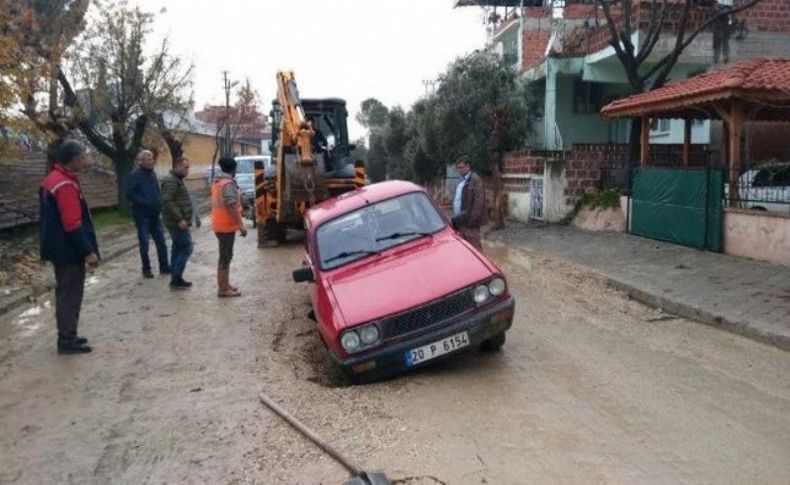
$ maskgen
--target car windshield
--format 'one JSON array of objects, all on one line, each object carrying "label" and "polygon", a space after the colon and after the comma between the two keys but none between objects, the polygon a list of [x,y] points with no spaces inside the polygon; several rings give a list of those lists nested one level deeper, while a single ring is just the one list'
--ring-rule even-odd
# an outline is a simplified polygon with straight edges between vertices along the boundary
[{"label": "car windshield", "polygon": [[237,168],[236,170],[237,174],[247,173],[250,174],[254,173],[254,165],[255,161],[248,159],[237,160]]},{"label": "car windshield", "polygon": [[415,192],[373,204],[346,214],[321,225],[316,232],[316,240],[322,269],[326,270],[335,268],[417,238],[432,235],[446,226],[444,220],[424,193]]},{"label": "car windshield", "polygon": [[254,185],[254,174],[242,173],[237,173],[235,177],[236,181],[240,188],[244,189],[247,188],[252,188]]}]

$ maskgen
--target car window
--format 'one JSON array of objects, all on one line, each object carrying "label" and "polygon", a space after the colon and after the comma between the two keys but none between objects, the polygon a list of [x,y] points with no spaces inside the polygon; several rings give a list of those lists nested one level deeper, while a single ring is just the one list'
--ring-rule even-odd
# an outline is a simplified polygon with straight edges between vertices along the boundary
[{"label": "car window", "polygon": [[444,220],[424,193],[415,192],[376,203],[343,215],[321,225],[316,232],[316,239],[321,267],[323,270],[332,269],[414,239],[437,232],[445,227]]},{"label": "car window", "polygon": [[235,177],[237,184],[241,187],[250,187],[254,185],[254,174],[242,173],[237,173]]},{"label": "car window", "polygon": [[759,170],[755,176],[752,185],[754,187],[781,187],[790,186],[790,165],[786,166],[766,167]]}]

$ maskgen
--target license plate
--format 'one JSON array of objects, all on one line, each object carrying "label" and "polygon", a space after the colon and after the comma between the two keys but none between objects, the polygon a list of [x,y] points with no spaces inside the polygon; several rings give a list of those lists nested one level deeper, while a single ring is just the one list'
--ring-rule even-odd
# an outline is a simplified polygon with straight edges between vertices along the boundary
[{"label": "license plate", "polygon": [[420,363],[440,356],[468,346],[469,342],[467,332],[462,332],[443,339],[405,352],[406,365],[410,367]]}]

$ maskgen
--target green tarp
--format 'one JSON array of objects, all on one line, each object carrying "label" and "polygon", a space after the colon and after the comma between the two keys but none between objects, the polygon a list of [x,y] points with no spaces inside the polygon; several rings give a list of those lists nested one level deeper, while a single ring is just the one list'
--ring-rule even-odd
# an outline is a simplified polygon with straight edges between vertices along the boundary
[{"label": "green tarp", "polygon": [[721,251],[722,241],[722,204],[724,185],[722,170],[636,169],[634,175],[632,188],[633,200],[631,232],[637,235],[713,251]]}]

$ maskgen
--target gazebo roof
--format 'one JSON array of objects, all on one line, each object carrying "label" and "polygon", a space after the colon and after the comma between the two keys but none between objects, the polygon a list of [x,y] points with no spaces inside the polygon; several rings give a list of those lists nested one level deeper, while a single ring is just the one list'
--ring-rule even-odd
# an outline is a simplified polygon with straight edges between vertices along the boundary
[{"label": "gazebo roof", "polygon": [[732,100],[739,100],[743,102],[749,119],[767,121],[790,121],[790,59],[755,58],[747,61],[687,79],[671,83],[654,90],[614,101],[603,108],[600,113],[607,118],[642,117],[716,119],[720,118],[720,108]]}]

